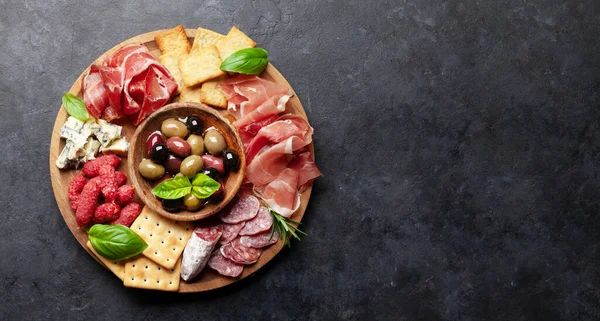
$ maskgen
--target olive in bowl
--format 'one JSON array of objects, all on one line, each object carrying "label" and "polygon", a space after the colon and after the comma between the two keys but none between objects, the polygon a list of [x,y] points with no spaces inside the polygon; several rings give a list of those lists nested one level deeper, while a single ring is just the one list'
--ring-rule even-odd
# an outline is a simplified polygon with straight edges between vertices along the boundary
[{"label": "olive in bowl", "polygon": [[[218,212],[228,204],[237,192],[244,178],[245,170],[245,158],[241,140],[236,129],[217,111],[210,107],[195,103],[180,102],[167,105],[150,115],[143,123],[138,126],[131,140],[131,146],[128,156],[128,166],[129,176],[139,197],[151,210],[171,219],[182,221],[191,221],[206,218]],[[157,197],[151,192],[158,186],[174,179],[188,180],[190,184],[206,184],[209,194],[189,195],[181,195],[181,202]],[[150,161],[147,152],[148,144],[164,144],[168,152],[167,158],[160,164],[155,163],[156,167],[160,166],[164,169],[163,177],[157,177],[159,173],[151,174],[152,179],[144,177],[139,170],[139,164],[145,158]],[[228,166],[224,158],[225,150],[232,151],[239,160],[240,165],[237,171],[225,171],[221,173],[204,163],[202,156],[210,155],[219,159],[225,169]],[[182,152],[178,151],[174,153],[167,147],[181,145],[185,148]],[[155,143],[147,142],[148,138],[154,134]],[[162,180],[166,174],[173,177]],[[190,149],[185,144],[181,144],[182,140],[186,142]],[[171,139],[176,136],[180,139]],[[170,140],[171,144],[166,143]]]}]

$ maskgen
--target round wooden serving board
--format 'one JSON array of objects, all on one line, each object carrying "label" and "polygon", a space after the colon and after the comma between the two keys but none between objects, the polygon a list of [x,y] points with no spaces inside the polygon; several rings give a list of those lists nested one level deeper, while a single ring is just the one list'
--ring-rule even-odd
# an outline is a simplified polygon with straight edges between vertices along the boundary
[{"label": "round wooden serving board", "polygon": [[[61,170],[54,164],[65,144],[65,140],[60,138],[59,130],[69,116],[61,104],[53,129],[50,148],[50,171],[52,184],[58,207],[67,225],[77,240],[85,250],[102,265],[101,261],[85,246],[88,240],[86,228],[78,228],[75,219],[75,213],[70,207],[68,199],[68,186],[70,181],[79,172],[75,170]],[[179,292],[202,292],[222,287],[233,283],[254,273],[272,259],[284,246],[283,241],[279,240],[276,244],[264,249],[258,261],[254,264],[245,267],[242,274],[237,278],[224,277],[207,267],[203,271],[200,276],[190,283],[181,280]],[[153,37],[165,30],[158,30],[133,37],[112,48],[103,54],[93,63],[98,65],[105,56],[113,53],[118,49],[126,44],[139,43],[144,44],[156,58],[161,54]],[[273,65],[270,64],[260,77],[292,88],[286,80]],[[299,98],[295,94],[286,105],[286,112],[300,115],[306,119],[306,115]],[[312,186],[302,193],[300,208],[292,215],[293,220],[301,221],[306,209],[312,190]],[[81,88],[82,78],[89,71],[89,66],[76,80],[69,92],[82,98]],[[129,141],[136,128],[128,121],[124,121],[118,125],[123,126],[123,134]],[[127,158],[123,158],[119,170],[127,175]],[[185,29],[191,44],[194,39],[195,29]],[[312,143],[309,148],[314,158],[314,147]],[[225,110],[221,110],[222,115],[226,114]]]}]

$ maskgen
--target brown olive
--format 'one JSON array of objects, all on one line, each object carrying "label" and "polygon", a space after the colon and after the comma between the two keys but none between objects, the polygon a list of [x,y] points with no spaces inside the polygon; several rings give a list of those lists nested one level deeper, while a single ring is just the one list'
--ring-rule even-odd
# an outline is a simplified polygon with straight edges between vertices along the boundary
[{"label": "brown olive", "polygon": [[151,180],[157,180],[161,178],[162,178],[165,173],[165,169],[163,166],[153,163],[151,160],[147,159],[143,159],[140,163],[138,168],[141,175],[145,178]]},{"label": "brown olive", "polygon": [[172,174],[178,173],[182,162],[182,159],[175,156],[171,154],[170,153],[165,162],[164,165],[167,171]]},{"label": "brown olive", "polygon": [[204,152],[204,145],[203,138],[199,135],[192,134],[187,138],[187,142],[191,147],[191,154],[196,155],[202,155]]},{"label": "brown olive", "polygon": [[226,147],[226,143],[224,138],[218,130],[213,129],[205,133],[204,140],[204,145],[208,152],[214,155],[219,155]]},{"label": "brown olive", "polygon": [[190,155],[183,160],[180,167],[180,173],[191,178],[192,178],[202,169],[203,165],[203,161],[201,157],[197,155]]},{"label": "brown olive", "polygon": [[186,125],[180,121],[170,118],[162,122],[161,128],[161,132],[167,137],[176,137],[185,138],[189,132]]},{"label": "brown olive", "polygon": [[196,211],[200,209],[203,205],[205,201],[198,198],[191,193],[184,197],[184,206],[190,211]]},{"label": "brown olive", "polygon": [[166,145],[169,150],[175,155],[181,157],[185,157],[191,154],[191,148],[189,143],[183,139],[179,137],[172,137],[167,140]]}]

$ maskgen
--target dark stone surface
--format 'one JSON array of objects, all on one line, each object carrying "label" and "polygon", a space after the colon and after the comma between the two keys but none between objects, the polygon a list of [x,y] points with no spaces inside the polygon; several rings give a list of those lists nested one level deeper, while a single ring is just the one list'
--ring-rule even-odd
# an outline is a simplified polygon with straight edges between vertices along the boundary
[{"label": "dark stone surface", "polygon": [[[223,1],[185,1],[178,3],[147,1],[68,3],[64,1],[0,1],[0,134],[3,139],[0,202],[3,208],[0,223],[1,320],[177,319],[181,320],[600,320],[600,184],[598,180],[600,147],[599,99],[600,81],[600,15],[598,1],[376,1],[252,1],[242,5]],[[202,26],[225,33],[233,23],[270,51],[272,61],[287,78],[303,102],[315,131],[317,158],[325,177],[318,180],[303,225],[309,236],[285,250],[256,275],[227,288],[205,294],[178,295],[127,289],[90,257],[72,237],[56,207],[48,174],[48,153],[51,130],[61,96],[90,62],[113,45],[140,33],[179,25]]]}]

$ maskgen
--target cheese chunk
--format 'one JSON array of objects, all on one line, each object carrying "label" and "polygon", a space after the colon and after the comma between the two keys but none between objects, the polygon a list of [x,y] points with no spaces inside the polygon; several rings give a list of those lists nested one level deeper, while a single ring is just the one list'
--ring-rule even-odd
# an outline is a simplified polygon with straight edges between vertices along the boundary
[{"label": "cheese chunk", "polygon": [[124,137],[115,140],[106,147],[100,147],[100,151],[104,153],[112,153],[124,156],[127,154],[130,145],[128,141]]},{"label": "cheese chunk", "polygon": [[122,127],[117,125],[111,124],[105,120],[99,119],[97,125],[99,126],[94,127],[94,134],[103,147],[107,147],[111,142],[121,137],[121,133]]}]

